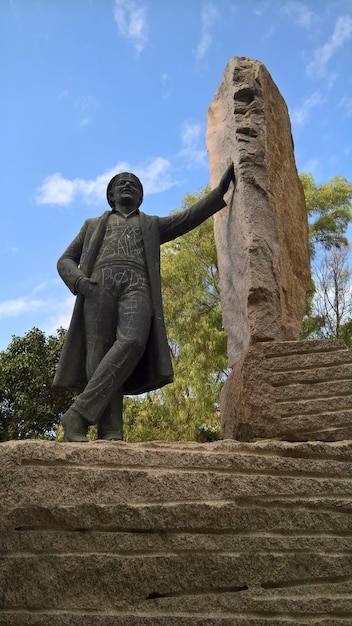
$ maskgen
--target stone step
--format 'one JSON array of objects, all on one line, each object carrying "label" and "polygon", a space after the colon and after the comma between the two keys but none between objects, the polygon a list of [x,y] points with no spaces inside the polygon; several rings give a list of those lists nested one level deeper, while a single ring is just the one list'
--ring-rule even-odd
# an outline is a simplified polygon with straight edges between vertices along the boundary
[{"label": "stone step", "polygon": [[316,354],[320,353],[346,351],[346,345],[344,341],[340,340],[329,340],[331,339],[324,340],[318,339],[320,340],[309,340],[309,342],[300,340],[298,341],[278,341],[266,342],[265,351],[265,356],[267,359],[281,356],[302,355],[316,353]]},{"label": "stone step", "polygon": [[[289,372],[299,370],[312,370],[315,372],[321,368],[338,366],[342,364],[351,363],[351,353],[347,350],[335,350],[320,352],[309,352],[306,347],[306,352],[299,354],[290,354],[286,355],[283,353],[282,355],[268,358],[268,366],[271,372]],[[310,342],[303,342],[306,344]]]},{"label": "stone step", "polygon": [[273,396],[277,402],[283,404],[290,401],[301,400],[301,401],[319,399],[325,400],[326,403],[333,402],[332,398],[339,397],[344,397],[349,396],[351,403],[352,389],[352,378],[337,381],[335,380],[329,380],[322,382],[320,380],[315,382],[311,381],[304,383],[289,383],[273,389]]},{"label": "stone step", "polygon": [[352,441],[295,443],[268,441],[251,443],[224,441],[211,444],[165,443],[127,444],[123,442],[75,444],[35,441],[1,443],[0,466],[0,531],[2,603],[0,607],[0,623],[5,626],[102,626],[125,625],[193,626],[315,624],[345,626],[352,611],[352,561],[351,557],[352,513]]},{"label": "stone step", "polygon": [[323,340],[321,341],[281,342],[271,342],[259,343],[251,347],[246,354],[236,365],[224,386],[221,399],[222,433],[224,437],[233,437],[240,440],[249,441],[258,438],[275,438],[301,441],[305,439],[336,441],[346,438],[352,440],[352,353],[342,341]]},{"label": "stone step", "polygon": [[[292,418],[295,422],[293,441],[304,441],[318,439],[324,441],[328,441],[332,436],[340,441],[347,439],[350,434],[350,428],[349,424],[352,419],[352,409],[345,411],[320,413],[320,415],[298,414],[293,417],[291,415],[285,418],[281,417],[265,428],[266,435],[271,426],[273,433],[276,437],[289,441],[292,436]],[[316,421],[319,416],[319,429]]]},{"label": "stone step", "polygon": [[292,417],[302,414],[314,415],[316,420],[319,419],[321,414],[333,414],[337,412],[352,410],[352,395],[336,395],[336,390],[334,395],[330,395],[326,397],[316,397],[315,395],[306,399],[297,399],[287,400],[283,397],[280,399],[276,399],[276,404],[277,410],[283,418],[291,416]]},{"label": "stone step", "polygon": [[300,383],[306,385],[312,384],[313,385],[330,381],[336,382],[336,384],[343,383],[352,379],[352,371],[351,364],[348,360],[347,364],[312,368],[311,370],[303,370],[299,369],[288,371],[269,372],[270,382],[273,387],[278,387]]}]

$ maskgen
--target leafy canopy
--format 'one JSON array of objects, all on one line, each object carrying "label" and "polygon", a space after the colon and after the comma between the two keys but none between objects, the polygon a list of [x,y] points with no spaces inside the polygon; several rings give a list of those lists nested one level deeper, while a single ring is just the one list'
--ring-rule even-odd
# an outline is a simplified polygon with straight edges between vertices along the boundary
[{"label": "leafy canopy", "polygon": [[352,218],[351,204],[352,198],[352,184],[346,178],[339,176],[334,177],[322,185],[317,185],[312,175],[305,173],[300,175],[304,190],[309,220],[309,231],[313,278],[311,291],[307,298],[306,314],[303,323],[302,339],[315,339],[330,338],[343,339],[347,345],[352,346],[351,293],[351,273],[348,265],[349,247],[347,235],[347,230]]},{"label": "leafy canopy", "polygon": [[55,438],[55,427],[59,422],[61,414],[68,408],[72,401],[72,393],[63,391],[52,390],[52,382],[56,365],[62,348],[65,333],[64,329],[59,329],[56,336],[47,337],[41,330],[34,328],[21,337],[14,336],[6,350],[0,353],[0,440],[38,438]]},{"label": "leafy canopy", "polygon": [[317,185],[312,174],[308,173],[303,173],[299,175],[303,186],[309,221],[309,237],[311,245],[311,255],[315,257],[317,245],[322,246],[326,251],[334,247],[339,247],[349,244],[346,235],[347,228],[352,218],[351,208],[352,194],[352,183],[342,176],[336,176],[322,185]]}]

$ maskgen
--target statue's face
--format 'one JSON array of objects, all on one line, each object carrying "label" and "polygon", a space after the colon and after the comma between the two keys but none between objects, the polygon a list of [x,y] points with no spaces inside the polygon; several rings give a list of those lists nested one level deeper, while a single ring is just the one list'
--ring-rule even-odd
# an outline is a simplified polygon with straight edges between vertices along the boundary
[{"label": "statue's face", "polygon": [[118,179],[115,183],[113,189],[113,194],[114,200],[116,204],[125,205],[133,207],[134,206],[138,207],[141,202],[141,195],[139,186],[135,179],[132,177],[125,176]]}]

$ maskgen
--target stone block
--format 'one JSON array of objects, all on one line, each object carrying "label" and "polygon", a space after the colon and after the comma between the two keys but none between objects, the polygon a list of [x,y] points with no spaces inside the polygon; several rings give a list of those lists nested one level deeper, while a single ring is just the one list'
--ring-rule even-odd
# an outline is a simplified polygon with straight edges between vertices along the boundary
[{"label": "stone block", "polygon": [[253,345],[236,364],[223,387],[221,399],[222,433],[224,437],[247,441],[262,438],[273,438],[291,441],[303,441],[312,440],[335,441],[352,438],[352,354],[343,341],[331,340],[318,340],[316,341],[266,342]]},{"label": "stone block", "polygon": [[234,162],[237,179],[236,191],[226,195],[227,206],[214,217],[215,236],[218,254],[223,321],[228,340],[229,365],[233,365],[252,344],[258,341],[281,340],[298,340],[305,308],[306,293],[310,286],[310,269],[308,249],[308,224],[304,195],[295,164],[290,122],[286,103],[263,64],[252,59],[235,57],[228,62],[222,82],[208,111],[207,139],[212,187],[216,186],[229,163]]}]

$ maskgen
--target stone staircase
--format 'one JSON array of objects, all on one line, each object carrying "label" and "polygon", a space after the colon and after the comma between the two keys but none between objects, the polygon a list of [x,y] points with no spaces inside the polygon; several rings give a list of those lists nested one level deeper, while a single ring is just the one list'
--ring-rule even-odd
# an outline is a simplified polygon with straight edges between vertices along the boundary
[{"label": "stone staircase", "polygon": [[352,354],[343,341],[335,340],[317,340],[310,341],[270,342],[258,343],[251,347],[234,367],[223,388],[221,410],[224,437],[248,441],[260,438],[272,438],[293,441],[307,441],[311,440],[334,441],[352,439]]},{"label": "stone staircase", "polygon": [[6,626],[181,626],[307,625],[347,626],[352,620],[352,441],[296,443],[273,441],[247,443],[227,440],[210,444],[158,442],[135,444],[121,442],[82,444],[62,444],[54,442],[22,441],[3,443],[0,448],[1,592],[0,624]]}]

